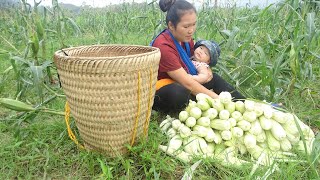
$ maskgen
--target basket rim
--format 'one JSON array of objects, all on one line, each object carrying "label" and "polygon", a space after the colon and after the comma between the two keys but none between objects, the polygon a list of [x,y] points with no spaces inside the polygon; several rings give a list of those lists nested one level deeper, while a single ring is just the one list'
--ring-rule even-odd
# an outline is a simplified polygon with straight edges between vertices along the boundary
[{"label": "basket rim", "polygon": [[[160,52],[160,49],[156,47],[151,46],[139,45],[121,44],[101,44],[99,45],[89,45],[77,46],[73,47],[65,48],[59,50],[54,53],[54,56],[60,58],[76,59],[83,60],[108,60],[108,59],[112,60],[117,59],[121,59],[125,57],[127,58],[134,57],[136,58],[137,57],[149,55],[159,52]],[[110,56],[94,57],[86,56],[88,57],[78,56],[66,56],[62,51],[62,50],[65,51],[69,50],[86,48],[91,47],[107,47],[109,46],[128,47],[135,47],[151,49],[153,51],[148,52],[130,55],[120,56]]]}]

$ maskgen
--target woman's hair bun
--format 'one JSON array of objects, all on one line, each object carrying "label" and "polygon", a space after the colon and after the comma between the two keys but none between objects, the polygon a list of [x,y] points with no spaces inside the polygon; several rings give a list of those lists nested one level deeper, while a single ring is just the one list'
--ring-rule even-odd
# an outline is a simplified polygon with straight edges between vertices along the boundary
[{"label": "woman's hair bun", "polygon": [[176,0],[160,0],[159,3],[160,8],[163,12],[167,12],[173,4],[174,4]]}]

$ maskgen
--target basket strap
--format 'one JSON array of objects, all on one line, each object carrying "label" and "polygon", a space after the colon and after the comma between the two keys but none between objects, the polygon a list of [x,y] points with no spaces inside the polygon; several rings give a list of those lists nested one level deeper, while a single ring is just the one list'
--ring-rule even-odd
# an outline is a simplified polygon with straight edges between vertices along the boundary
[{"label": "basket strap", "polygon": [[137,92],[138,96],[138,108],[137,115],[135,121],[135,123],[132,135],[131,146],[133,145],[136,137],[136,135],[138,123],[139,118],[140,114],[140,88],[141,74],[139,70],[138,73],[138,88]]},{"label": "basket strap", "polygon": [[69,119],[70,117],[70,107],[68,102],[66,100],[65,107],[65,120],[67,128],[68,134],[70,139],[73,140],[76,145],[82,149],[84,149],[84,146],[80,144],[79,143],[76,137],[72,131],[70,127]]},{"label": "basket strap", "polygon": [[152,68],[150,68],[150,73],[149,88],[149,94],[148,105],[148,109],[145,122],[144,127],[144,135],[146,138],[148,131],[148,129],[150,120],[149,116],[150,117],[151,110],[152,90],[152,81],[153,77]]}]

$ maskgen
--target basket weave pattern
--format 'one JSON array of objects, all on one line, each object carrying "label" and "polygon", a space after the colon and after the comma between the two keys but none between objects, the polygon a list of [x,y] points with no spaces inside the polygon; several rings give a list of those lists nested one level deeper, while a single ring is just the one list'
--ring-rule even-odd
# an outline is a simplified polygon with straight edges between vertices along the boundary
[{"label": "basket weave pattern", "polygon": [[127,152],[125,144],[130,144],[134,139],[138,139],[144,135],[144,129],[148,129],[148,122],[150,118],[150,110],[153,104],[153,100],[155,92],[155,84],[157,80],[157,76],[160,57],[160,53],[159,49],[145,46],[123,45],[94,45],[63,49],[67,56],[61,51],[57,51],[54,55],[54,61],[60,76],[60,80],[68,102],[69,102],[71,113],[74,118],[81,137],[86,148],[103,152],[112,156],[125,154]]}]

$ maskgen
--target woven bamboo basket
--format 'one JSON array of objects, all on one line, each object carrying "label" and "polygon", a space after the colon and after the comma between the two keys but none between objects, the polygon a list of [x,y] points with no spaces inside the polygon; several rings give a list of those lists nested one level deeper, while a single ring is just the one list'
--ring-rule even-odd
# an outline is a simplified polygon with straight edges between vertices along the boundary
[{"label": "woven bamboo basket", "polygon": [[127,153],[126,144],[132,145],[147,134],[152,106],[155,92],[155,84],[157,80],[157,76],[160,58],[160,53],[159,49],[153,47],[129,45],[91,45],[64,49],[54,53],[54,61],[57,68],[63,90],[70,108],[70,112],[74,118],[82,140],[86,149],[99,151],[111,156],[122,155]]}]

